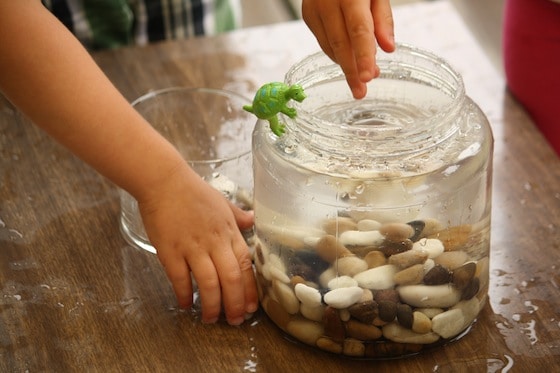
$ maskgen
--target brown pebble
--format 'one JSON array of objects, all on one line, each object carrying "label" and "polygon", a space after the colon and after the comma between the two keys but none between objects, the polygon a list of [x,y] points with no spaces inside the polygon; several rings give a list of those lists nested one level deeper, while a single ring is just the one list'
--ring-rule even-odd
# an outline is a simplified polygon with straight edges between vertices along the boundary
[{"label": "brown pebble", "polygon": [[379,318],[384,321],[386,322],[390,322],[394,320],[397,314],[397,303],[396,303],[389,301],[380,301],[378,304],[379,314]]},{"label": "brown pebble", "polygon": [[374,298],[375,302],[385,301],[389,301],[395,303],[399,303],[400,299],[398,291],[395,289],[387,289],[383,290],[379,290],[375,291]]},{"label": "brown pebble", "polygon": [[383,225],[379,228],[379,232],[388,240],[394,242],[400,242],[408,239],[413,236],[415,232],[413,226],[403,223],[388,223]]},{"label": "brown pebble", "polygon": [[426,315],[423,313],[418,311],[414,311],[413,314],[413,319],[412,330],[417,333],[422,334],[424,334],[430,332],[432,324],[430,318]]},{"label": "brown pebble", "polygon": [[468,241],[472,229],[472,225],[461,225],[459,226],[449,227],[429,236],[429,238],[436,238],[440,240],[443,244],[445,248],[445,251],[453,251],[461,249],[464,244]]},{"label": "brown pebble", "polygon": [[423,281],[424,273],[424,264],[417,264],[402,270],[396,273],[393,277],[394,282],[398,285],[410,285],[419,284]]},{"label": "brown pebble", "polygon": [[382,319],[378,317],[373,320],[372,325],[377,326],[382,326],[387,324],[388,322],[382,320]]},{"label": "brown pebble", "polygon": [[379,339],[382,335],[381,329],[373,325],[364,323],[354,320],[349,320],[346,324],[346,332],[348,336],[357,339],[364,341],[367,341]]},{"label": "brown pebble", "polygon": [[294,286],[300,283],[306,283],[306,280],[301,276],[297,275],[290,277],[290,282],[292,286]]},{"label": "brown pebble", "polygon": [[339,315],[338,310],[332,307],[326,307],[323,317],[324,330],[324,334],[336,342],[342,342],[345,337],[345,329],[344,324]]},{"label": "brown pebble", "polygon": [[336,217],[338,218],[327,219],[323,224],[323,229],[327,234],[335,236],[339,235],[346,231],[353,230],[357,230],[357,224],[352,218],[346,217]]},{"label": "brown pebble", "polygon": [[480,281],[478,277],[474,277],[467,285],[463,290],[461,297],[462,300],[468,300],[472,298],[479,292],[480,288]]},{"label": "brown pebble", "polygon": [[361,341],[354,339],[350,338],[346,338],[348,339],[344,340],[343,347],[343,354],[349,356],[355,357],[359,357],[364,356],[365,352],[365,346]]},{"label": "brown pebble", "polygon": [[317,273],[316,274],[317,269],[312,267],[312,266],[302,262],[298,262],[295,258],[294,261],[290,261],[287,273],[291,273],[294,276],[300,277],[307,281],[311,281],[316,279]]},{"label": "brown pebble", "polygon": [[378,307],[377,302],[373,301],[368,301],[370,302],[365,302],[357,303],[349,307],[348,310],[351,316],[365,324],[371,324],[374,319],[378,317]]},{"label": "brown pebble", "polygon": [[380,251],[377,250],[373,251],[368,252],[368,254],[364,256],[364,260],[368,265],[369,269],[378,267],[386,264],[387,261],[385,255]]},{"label": "brown pebble", "polygon": [[409,225],[413,228],[414,232],[414,233],[412,237],[408,237],[414,242],[418,241],[420,239],[426,225],[425,221],[420,220],[416,220],[406,223]]},{"label": "brown pebble", "polygon": [[409,344],[387,341],[383,343],[373,343],[368,345],[368,349],[366,351],[366,356],[375,357],[391,358],[392,357],[402,357],[407,351],[407,347]]},{"label": "brown pebble", "polygon": [[324,260],[330,263],[332,263],[338,258],[350,255],[352,254],[346,247],[339,242],[335,236],[329,235],[325,235],[319,239],[316,245],[316,251],[319,256]]},{"label": "brown pebble", "polygon": [[409,239],[404,239],[404,240],[396,242],[388,240],[384,240],[379,246],[378,250],[384,253],[388,257],[392,255],[398,254],[409,250],[413,248],[414,243]]},{"label": "brown pebble", "polygon": [[457,289],[461,290],[465,289],[474,276],[476,271],[477,266],[475,262],[468,262],[453,270],[452,275],[452,280],[453,284],[457,287]]},{"label": "brown pebble", "polygon": [[262,303],[263,308],[267,314],[274,323],[281,328],[285,330],[286,327],[290,320],[290,315],[286,312],[284,308],[281,304],[269,297],[266,297]]},{"label": "brown pebble", "polygon": [[413,313],[412,308],[407,304],[401,303],[397,305],[397,320],[401,326],[402,326],[408,329],[411,329],[413,325]]},{"label": "brown pebble", "polygon": [[424,277],[423,282],[427,285],[441,285],[450,282],[450,277],[451,277],[450,273],[448,269],[440,265],[436,265],[426,273]]},{"label": "brown pebble", "polygon": [[423,219],[424,225],[425,223],[424,228],[420,237],[421,238],[427,237],[436,233],[440,231],[444,228],[441,222],[438,220],[431,218],[426,218],[428,219]]},{"label": "brown pebble", "polygon": [[365,258],[370,252],[375,251],[377,250],[377,246],[370,245],[364,246],[356,245],[354,246],[348,247],[351,253],[361,258]]},{"label": "brown pebble", "polygon": [[338,343],[329,338],[325,337],[320,337],[316,342],[317,347],[321,349],[329,352],[338,354],[342,353],[343,348],[341,343]]},{"label": "brown pebble", "polygon": [[428,257],[428,253],[424,251],[420,250],[409,250],[404,252],[390,256],[388,260],[388,264],[392,264],[396,266],[400,269],[404,269],[416,264],[421,264],[425,262]]}]

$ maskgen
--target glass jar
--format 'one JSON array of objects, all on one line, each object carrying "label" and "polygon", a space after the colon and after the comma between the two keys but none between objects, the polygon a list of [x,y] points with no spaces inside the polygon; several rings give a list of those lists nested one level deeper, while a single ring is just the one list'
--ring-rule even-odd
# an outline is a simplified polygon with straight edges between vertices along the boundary
[{"label": "glass jar", "polygon": [[388,358],[410,355],[454,340],[467,333],[488,298],[493,137],[486,117],[465,93],[462,78],[446,61],[426,51],[399,44],[395,53],[387,54],[380,50],[376,56],[382,75],[368,84],[368,95],[363,99],[354,101],[339,67],[322,53],[310,56],[292,67],[285,77],[285,84],[300,84],[308,96],[302,103],[290,102],[299,114],[293,119],[281,116],[286,125],[286,133],[279,138],[271,132],[266,122],[257,123],[253,135],[254,198],[256,245],[255,262],[261,305],[272,321],[295,340],[333,353],[362,358]]}]

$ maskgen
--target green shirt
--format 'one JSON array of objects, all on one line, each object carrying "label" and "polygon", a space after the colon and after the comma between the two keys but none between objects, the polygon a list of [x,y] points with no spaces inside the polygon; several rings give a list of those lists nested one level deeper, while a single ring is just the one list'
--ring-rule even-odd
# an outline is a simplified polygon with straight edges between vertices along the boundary
[{"label": "green shirt", "polygon": [[134,44],[143,44],[160,40],[171,39],[179,39],[202,35],[210,35],[234,29],[240,26],[241,12],[240,0],[42,0],[43,4],[65,24],[88,49],[95,49],[112,48]]}]

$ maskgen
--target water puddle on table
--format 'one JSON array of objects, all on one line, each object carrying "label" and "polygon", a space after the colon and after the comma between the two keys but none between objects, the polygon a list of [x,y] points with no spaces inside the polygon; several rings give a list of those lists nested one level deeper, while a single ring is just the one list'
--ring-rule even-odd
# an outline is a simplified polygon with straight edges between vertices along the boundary
[{"label": "water puddle on table", "polygon": [[[466,359],[460,362],[462,367],[468,368],[468,371],[475,372],[500,373],[505,373],[510,372],[514,365],[514,359],[508,355],[502,355],[504,356],[499,356],[488,358]],[[433,372],[442,373],[449,373],[457,371],[457,361],[450,363],[439,364],[433,367]]]},{"label": "water puddle on table", "polygon": [[[558,279],[556,264],[549,267],[534,273],[528,279],[519,281],[519,275],[514,275],[504,270],[494,269],[491,274],[490,301],[493,312],[494,325],[502,337],[512,356],[522,356],[536,358],[548,355],[560,356],[560,316],[557,311],[560,307],[560,299],[553,297],[549,299],[541,299],[546,295],[539,291],[550,281],[557,288],[555,284]],[[557,315],[557,317],[545,317],[541,315]],[[522,335],[522,340],[518,337]]]}]

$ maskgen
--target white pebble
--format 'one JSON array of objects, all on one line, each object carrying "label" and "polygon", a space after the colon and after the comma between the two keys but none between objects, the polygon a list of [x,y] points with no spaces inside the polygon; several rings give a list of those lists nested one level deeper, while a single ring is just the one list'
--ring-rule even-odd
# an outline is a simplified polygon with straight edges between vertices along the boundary
[{"label": "white pebble", "polygon": [[465,300],[461,301],[451,308],[454,309],[460,309],[464,317],[464,322],[463,329],[467,327],[471,323],[473,322],[478,315],[480,311],[480,303],[477,297],[474,297],[469,300]]},{"label": "white pebble", "polygon": [[265,264],[261,266],[260,271],[263,276],[266,280],[271,281],[272,279],[271,272],[270,274],[270,269],[271,267],[269,263],[265,263]]},{"label": "white pebble", "polygon": [[320,292],[316,289],[307,285],[302,283],[297,283],[294,288],[295,294],[299,301],[304,305],[311,307],[316,307],[321,305],[321,296]]},{"label": "white pebble", "polygon": [[286,284],[290,282],[290,278],[287,276],[285,272],[278,268],[273,266],[270,266],[269,271],[271,279],[276,279]]},{"label": "white pebble", "polygon": [[340,235],[339,240],[343,245],[354,246],[360,246],[379,245],[384,241],[384,237],[379,231],[375,230],[376,231],[348,231],[344,232]]},{"label": "white pebble", "polygon": [[381,227],[381,223],[375,220],[369,219],[363,219],[357,222],[357,229],[360,231],[372,231],[377,230]]},{"label": "white pebble", "polygon": [[428,253],[428,257],[432,259],[438,256],[444,252],[444,246],[442,242],[437,239],[433,239],[423,238],[416,242],[415,242],[412,249],[415,250],[423,250]]},{"label": "white pebble", "polygon": [[324,295],[324,302],[330,306],[334,308],[341,309],[346,308],[356,303],[362,297],[363,291],[360,287],[348,287],[344,288],[333,289]]},{"label": "white pebble", "polygon": [[319,282],[320,286],[324,288],[328,288],[328,283],[337,276],[337,273],[335,268],[334,267],[330,267],[323,271],[319,277]]},{"label": "white pebble", "polygon": [[455,287],[448,284],[431,286],[427,285],[411,285],[401,286],[397,288],[400,297],[402,301],[414,307],[441,308],[448,308],[458,303],[462,294]]},{"label": "white pebble", "polygon": [[462,311],[459,309],[451,309],[435,316],[432,320],[432,330],[444,338],[450,338],[455,336],[461,332],[464,328],[465,320]]},{"label": "white pebble", "polygon": [[268,261],[267,261],[271,266],[279,269],[280,271],[285,272],[286,272],[286,268],[282,260],[278,255],[271,253],[268,257]]},{"label": "white pebble", "polygon": [[262,230],[271,240],[284,244],[283,245],[291,247],[295,249],[301,249],[305,247],[305,240],[309,237],[315,237],[324,235],[324,231],[311,228],[303,228],[299,226],[289,226],[270,224],[261,224],[258,229]]},{"label": "white pebble", "polygon": [[431,270],[435,265],[435,263],[433,259],[427,259],[424,263],[424,274],[425,274]]},{"label": "white pebble", "polygon": [[397,267],[393,265],[383,265],[362,272],[354,276],[354,278],[358,283],[360,287],[372,290],[381,290],[393,288],[395,284],[394,280],[394,276],[397,271]]},{"label": "white pebble", "polygon": [[356,280],[349,276],[339,276],[334,278],[328,282],[328,287],[329,289],[333,289],[345,287],[353,287],[358,286],[358,284]]}]

